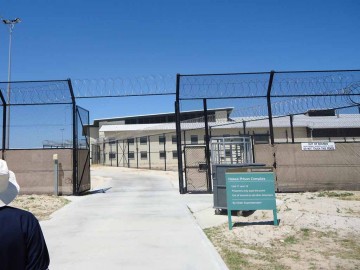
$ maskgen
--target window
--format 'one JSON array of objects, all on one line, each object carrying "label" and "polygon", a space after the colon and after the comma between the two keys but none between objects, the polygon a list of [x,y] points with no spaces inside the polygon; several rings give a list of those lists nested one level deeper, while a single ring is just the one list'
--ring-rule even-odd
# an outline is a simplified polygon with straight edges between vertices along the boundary
[{"label": "window", "polygon": [[311,136],[316,138],[323,137],[329,138],[330,137],[359,137],[360,135],[360,129],[358,128],[341,128],[337,129],[335,128],[315,129],[312,130],[312,135],[311,132],[311,128],[310,130],[308,127],[307,132],[308,137],[312,137]]},{"label": "window", "polygon": [[134,152],[132,151],[128,153],[128,159],[134,159]]},{"label": "window", "polygon": [[254,134],[253,136],[254,140],[254,144],[268,144],[269,142],[269,134]]},{"label": "window", "polygon": [[140,138],[140,144],[142,145],[146,145],[147,143],[147,137],[145,136],[141,137]]},{"label": "window", "polygon": [[166,157],[166,152],[164,151],[160,151],[159,154],[160,159],[165,159]]},{"label": "window", "polygon": [[128,139],[127,140],[128,144],[132,144],[133,146],[134,142],[134,138],[130,138]]},{"label": "window", "polygon": [[231,150],[229,149],[225,149],[225,156],[227,157],[231,157]]},{"label": "window", "polygon": [[173,159],[178,159],[177,151],[175,150],[173,151],[172,152]]},{"label": "window", "polygon": [[116,159],[116,153],[114,152],[110,152],[109,155],[109,159]]},{"label": "window", "polygon": [[111,144],[115,144],[116,143],[116,139],[112,137],[113,138],[109,138],[108,140],[110,145]]},{"label": "window", "polygon": [[178,136],[174,135],[172,137],[172,144],[177,144],[177,137]]},{"label": "window", "polygon": [[191,135],[191,144],[198,144],[198,135]]},{"label": "window", "polygon": [[163,135],[159,136],[159,144],[165,144],[165,137],[166,136]]},{"label": "window", "polygon": [[140,152],[141,158],[142,159],[147,159],[147,152],[146,151],[142,151]]}]

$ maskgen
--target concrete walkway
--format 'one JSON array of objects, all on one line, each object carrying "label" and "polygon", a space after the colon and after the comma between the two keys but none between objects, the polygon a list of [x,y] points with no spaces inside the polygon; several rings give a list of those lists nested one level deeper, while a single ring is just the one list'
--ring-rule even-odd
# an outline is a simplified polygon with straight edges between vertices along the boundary
[{"label": "concrete walkway", "polygon": [[41,223],[48,246],[51,260],[50,270],[115,269],[215,269],[228,269],[224,263],[194,219],[174,184],[174,180],[163,172],[128,170],[117,168],[97,168],[91,172],[93,177],[102,180],[101,186],[105,189],[111,188],[104,193],[96,193],[79,197],[72,197],[73,202],[56,212],[50,220]]}]

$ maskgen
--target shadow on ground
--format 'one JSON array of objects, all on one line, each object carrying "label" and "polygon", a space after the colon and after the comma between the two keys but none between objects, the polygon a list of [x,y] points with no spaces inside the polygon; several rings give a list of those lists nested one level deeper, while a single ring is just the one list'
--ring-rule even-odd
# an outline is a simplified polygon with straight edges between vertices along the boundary
[{"label": "shadow on ground", "polygon": [[80,194],[80,196],[84,196],[89,195],[101,193],[107,193],[105,192],[112,188],[113,187],[109,187],[107,188],[99,189],[95,190],[85,191],[85,192]]},{"label": "shadow on ground", "polygon": [[[232,226],[235,227],[242,227],[258,225],[260,226],[263,225],[274,225],[274,221],[260,221],[256,222],[237,222]],[[278,219],[278,224],[280,224],[281,219]]]}]

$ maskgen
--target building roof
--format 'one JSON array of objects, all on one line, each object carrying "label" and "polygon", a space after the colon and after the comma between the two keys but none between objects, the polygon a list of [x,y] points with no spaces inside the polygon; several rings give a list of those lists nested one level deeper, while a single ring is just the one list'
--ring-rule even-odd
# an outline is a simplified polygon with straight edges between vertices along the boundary
[{"label": "building roof", "polygon": [[[293,116],[293,127],[306,127],[315,129],[334,128],[360,128],[360,114],[340,114],[337,116],[319,116],[297,115]],[[244,120],[246,123],[246,127],[253,128],[265,128],[269,126],[269,119],[263,119],[254,121],[254,118],[232,118],[236,123],[227,126],[234,128],[244,125],[242,123]],[[289,115],[284,117],[273,117],[273,126],[279,128],[284,127],[282,128],[290,127],[290,119]]]},{"label": "building roof", "polygon": [[[295,115],[293,118],[293,127],[305,127],[314,129],[335,128],[360,128],[360,114],[341,114],[337,116],[319,116],[313,117],[306,115]],[[243,128],[243,122],[246,122],[246,128],[269,128],[269,120],[264,117],[266,116],[257,119],[254,117],[242,117],[232,118],[235,122],[209,122],[209,126],[216,129],[229,128]],[[153,130],[175,130],[176,128],[175,123],[165,123],[163,124],[146,124],[112,125],[103,125],[99,131],[104,132],[138,131]],[[283,117],[273,118],[273,126],[276,128],[290,128],[290,116]],[[202,122],[186,122],[181,124],[182,130],[204,128],[204,123]]]},{"label": "building roof", "polygon": [[[168,112],[166,113],[150,114],[130,116],[116,117],[110,118],[96,119],[94,120],[92,125],[88,125],[91,127],[99,127],[101,122],[106,122],[107,124],[110,122],[117,122],[124,121],[124,122],[133,120],[133,122],[137,122],[141,121],[145,124],[150,124],[152,123],[145,123],[146,119],[154,118],[157,118],[159,120],[165,120],[156,122],[156,120],[153,124],[167,123],[171,123],[175,121],[175,112]],[[193,110],[189,111],[183,111],[180,113],[182,117],[190,116],[198,114],[203,114],[203,110]],[[232,111],[234,107],[223,107],[225,108],[220,108],[208,109],[208,113],[213,113],[219,111],[227,111],[229,115]],[[139,123],[131,123],[135,125]],[[195,117],[190,117],[193,118]],[[168,120],[170,121],[165,121]],[[125,124],[128,125],[130,124]]]}]

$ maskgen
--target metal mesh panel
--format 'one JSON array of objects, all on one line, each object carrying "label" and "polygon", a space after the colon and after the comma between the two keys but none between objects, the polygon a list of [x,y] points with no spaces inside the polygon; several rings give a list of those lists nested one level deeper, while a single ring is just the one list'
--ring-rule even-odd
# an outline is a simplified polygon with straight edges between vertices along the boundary
[{"label": "metal mesh panel", "polygon": [[9,149],[15,149],[47,148],[72,148],[72,114],[70,105],[34,105],[32,106],[10,106],[10,113]]},{"label": "metal mesh panel", "polygon": [[208,185],[206,158],[205,146],[188,146],[184,148],[185,171],[186,177],[186,186],[188,192],[207,192],[209,188]]},{"label": "metal mesh panel", "polygon": [[360,171],[360,143],[336,143],[336,151],[301,151],[301,144],[292,144],[276,145],[275,150],[277,165],[276,173],[277,175],[277,189],[284,192],[295,191],[312,191],[322,189],[335,189],[356,190],[360,189],[359,179]]},{"label": "metal mesh panel", "polygon": [[76,189],[77,193],[83,192],[90,189],[90,152],[89,139],[86,128],[89,124],[89,112],[81,107],[77,106],[77,113],[76,115],[77,119],[76,124],[77,122],[77,178]]},{"label": "metal mesh panel", "polygon": [[44,81],[22,82],[10,82],[10,87],[8,82],[0,82],[0,89],[5,99],[7,104],[14,105],[24,105],[47,104],[72,103],[71,94],[69,88],[68,81],[62,81]]}]

